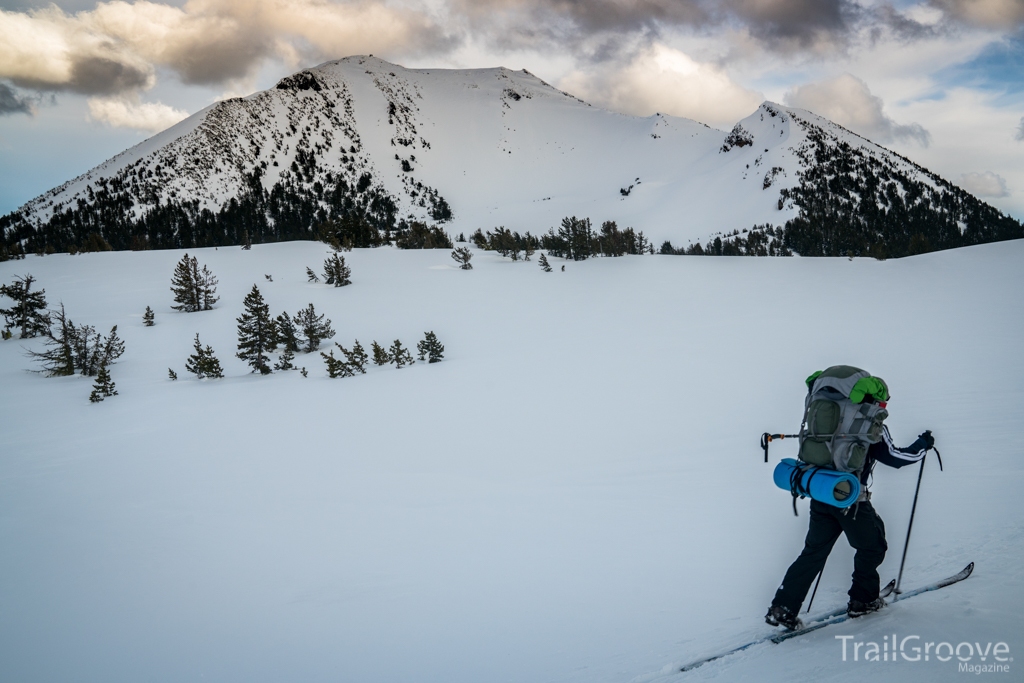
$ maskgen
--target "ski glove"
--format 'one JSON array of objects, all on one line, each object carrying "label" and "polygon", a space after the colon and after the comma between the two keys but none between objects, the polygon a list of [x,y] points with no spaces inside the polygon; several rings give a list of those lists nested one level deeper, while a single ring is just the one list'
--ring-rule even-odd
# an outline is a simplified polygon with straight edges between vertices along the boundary
[{"label": "ski glove", "polygon": [[935,440],[930,430],[927,430],[918,437],[918,442],[926,449],[932,449],[934,446]]}]

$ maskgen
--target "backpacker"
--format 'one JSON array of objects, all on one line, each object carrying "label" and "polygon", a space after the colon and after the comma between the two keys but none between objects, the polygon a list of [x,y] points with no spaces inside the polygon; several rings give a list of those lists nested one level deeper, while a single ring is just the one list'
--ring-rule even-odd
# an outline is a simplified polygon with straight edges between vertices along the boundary
[{"label": "backpacker", "polygon": [[807,463],[844,472],[858,472],[863,468],[869,446],[881,439],[884,419],[888,416],[885,402],[890,398],[884,381],[856,367],[839,365],[813,374],[807,378],[808,392],[805,402],[805,411],[799,435],[799,459]]}]

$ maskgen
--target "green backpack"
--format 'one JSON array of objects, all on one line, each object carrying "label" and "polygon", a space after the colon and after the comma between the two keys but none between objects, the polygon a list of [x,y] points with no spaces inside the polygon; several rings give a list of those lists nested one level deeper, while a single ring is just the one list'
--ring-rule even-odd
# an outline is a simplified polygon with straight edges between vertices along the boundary
[{"label": "green backpack", "polygon": [[884,381],[856,367],[839,365],[813,374],[807,378],[808,393],[805,402],[805,411],[799,437],[799,459],[807,463],[844,472],[858,472],[863,468],[869,446],[882,438],[883,422],[887,416],[886,402],[889,398],[888,388]]}]

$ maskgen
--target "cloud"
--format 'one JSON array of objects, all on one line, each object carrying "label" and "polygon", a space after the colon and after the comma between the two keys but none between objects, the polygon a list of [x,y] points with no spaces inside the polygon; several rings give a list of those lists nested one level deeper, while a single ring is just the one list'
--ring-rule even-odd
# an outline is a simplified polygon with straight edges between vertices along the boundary
[{"label": "cloud", "polygon": [[982,173],[967,173],[960,176],[958,183],[962,188],[979,197],[999,198],[1009,196],[1009,192],[1004,178],[993,172],[987,171]]},{"label": "cloud", "polygon": [[0,116],[18,113],[22,113],[30,115],[34,114],[34,99],[20,95],[15,89],[3,83],[0,83]]},{"label": "cloud", "polygon": [[785,103],[790,106],[806,109],[831,120],[877,143],[887,143],[896,140],[912,140],[927,148],[930,142],[930,133],[917,123],[904,125],[898,124],[884,113],[882,99],[871,94],[866,83],[848,73],[833,79],[807,84],[793,88],[784,97]]},{"label": "cloud", "polygon": [[559,82],[559,87],[593,103],[621,112],[637,115],[648,115],[658,112],[684,117],[715,125],[730,125],[755,110],[764,99],[762,95],[739,86],[720,68],[711,64],[697,62],[681,51],[660,44],[656,44],[637,55],[632,61],[618,68],[599,67],[574,71]]},{"label": "cloud", "polygon": [[1024,3],[1019,0],[931,0],[929,4],[940,9],[948,16],[957,21],[982,27],[1002,29],[1011,28],[1024,25]]},{"label": "cloud", "polygon": [[1024,141],[1024,117],[1022,117],[1019,125],[1014,138],[1018,141]]},{"label": "cloud", "polygon": [[99,3],[93,10],[67,14],[55,6],[26,12],[0,11],[0,76],[24,87],[106,95],[144,90],[154,85],[157,67],[170,69],[188,84],[219,84],[251,75],[264,59],[277,56],[291,63],[298,59],[319,60],[375,51],[411,54],[445,45],[450,39],[428,15],[418,10],[392,8],[384,2],[365,0],[334,2],[323,0],[190,0],[181,7],[142,0],[132,3],[117,0]]},{"label": "cloud", "polygon": [[140,57],[125,48],[117,41],[91,28],[86,21],[68,16],[54,6],[26,13],[0,11],[0,77],[9,79],[17,85],[40,90],[66,90],[88,93],[111,93],[126,89],[147,87],[153,83],[153,67]]},{"label": "cloud", "polygon": [[503,48],[528,49],[554,45],[569,46],[594,59],[617,54],[622,44],[629,45],[637,36],[651,44],[661,40],[665,31],[680,28],[700,29],[728,27],[742,30],[769,49],[783,51],[843,42],[843,35],[849,32],[860,19],[874,16],[850,0],[467,0],[450,0],[452,15],[467,19],[474,35]]},{"label": "cloud", "polygon": [[730,0],[727,4],[734,14],[742,20],[754,36],[768,42],[780,40],[795,41],[802,45],[809,45],[828,33],[845,33],[858,12],[855,4],[846,0]]},{"label": "cloud", "polygon": [[91,118],[114,127],[135,129],[154,133],[164,130],[187,117],[188,113],[160,103],[137,103],[118,98],[89,98],[88,103]]}]

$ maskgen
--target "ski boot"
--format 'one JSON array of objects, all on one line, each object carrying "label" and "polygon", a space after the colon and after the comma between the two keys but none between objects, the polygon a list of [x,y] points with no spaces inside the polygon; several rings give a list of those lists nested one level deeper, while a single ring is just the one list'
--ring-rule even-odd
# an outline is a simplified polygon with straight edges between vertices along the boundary
[{"label": "ski boot", "polygon": [[866,603],[851,599],[848,605],[847,613],[850,618],[855,618],[880,610],[888,604],[880,597],[870,602]]},{"label": "ski boot", "polygon": [[766,623],[773,626],[781,626],[791,631],[799,630],[802,626],[802,623],[795,613],[787,607],[779,605],[773,605],[769,610],[765,616]]}]

